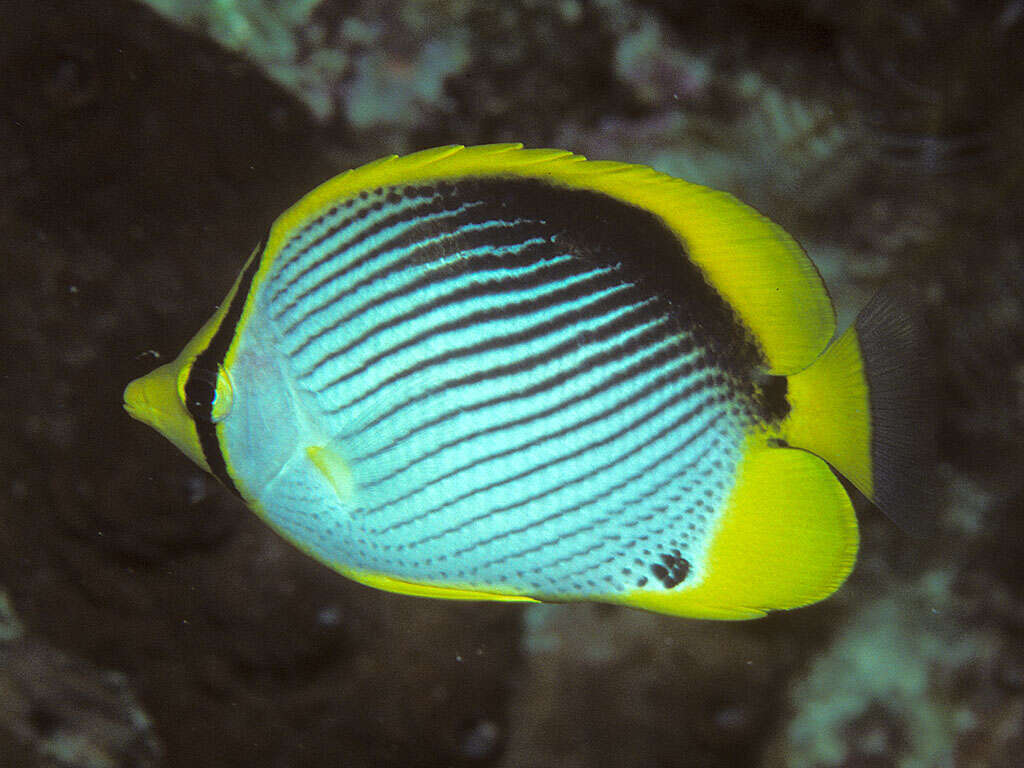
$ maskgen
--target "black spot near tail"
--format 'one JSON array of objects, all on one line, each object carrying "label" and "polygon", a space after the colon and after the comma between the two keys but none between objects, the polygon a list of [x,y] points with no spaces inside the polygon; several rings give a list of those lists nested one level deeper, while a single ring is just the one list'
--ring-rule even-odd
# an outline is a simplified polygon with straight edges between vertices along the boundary
[{"label": "black spot near tail", "polygon": [[670,589],[682,583],[688,575],[691,567],[689,562],[681,556],[680,551],[674,549],[668,554],[664,554],[660,556],[661,563],[653,563],[650,567],[651,572],[662,584],[666,589]]}]

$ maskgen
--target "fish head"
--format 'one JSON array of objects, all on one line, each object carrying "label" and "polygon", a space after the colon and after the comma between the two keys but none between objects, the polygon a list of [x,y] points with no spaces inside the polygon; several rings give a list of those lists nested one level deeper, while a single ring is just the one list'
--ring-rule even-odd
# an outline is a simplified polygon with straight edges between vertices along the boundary
[{"label": "fish head", "polygon": [[219,366],[209,371],[199,355],[208,345],[218,326],[223,312],[218,312],[189,342],[176,359],[129,383],[123,392],[124,408],[130,416],[158,431],[203,469],[210,471],[201,445],[196,420],[201,418],[217,423],[226,418],[231,411],[233,400],[233,389],[228,371]]}]

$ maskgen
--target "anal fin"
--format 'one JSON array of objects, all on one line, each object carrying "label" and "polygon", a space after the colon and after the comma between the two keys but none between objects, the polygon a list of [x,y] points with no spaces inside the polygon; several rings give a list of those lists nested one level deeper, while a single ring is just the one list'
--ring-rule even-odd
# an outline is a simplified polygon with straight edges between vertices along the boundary
[{"label": "anal fin", "polygon": [[650,610],[689,617],[728,619],[756,618],[770,611],[799,607],[823,599],[838,589],[853,568],[858,544],[857,523],[849,496],[824,460],[805,451],[787,448],[752,447],[742,463],[736,483],[710,545],[701,578],[692,585],[670,590],[647,589],[610,599],[614,601]]},{"label": "anal fin", "polygon": [[457,600],[478,600],[512,602],[539,602],[534,598],[523,595],[490,592],[468,588],[427,583],[413,582],[382,574],[341,567],[337,569],[347,577],[361,584],[385,591],[412,596]]}]

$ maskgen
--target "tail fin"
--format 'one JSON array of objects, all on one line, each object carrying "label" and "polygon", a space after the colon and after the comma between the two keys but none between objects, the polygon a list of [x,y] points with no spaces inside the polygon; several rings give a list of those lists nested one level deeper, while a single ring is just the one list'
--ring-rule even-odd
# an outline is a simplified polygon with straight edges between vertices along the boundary
[{"label": "tail fin", "polygon": [[875,296],[859,315],[854,324],[807,369],[788,378],[791,412],[783,428],[783,436],[793,447],[804,448],[822,457],[856,486],[900,526],[912,532],[924,532],[934,527],[931,474],[935,464],[934,416],[922,328],[908,297],[885,291]]}]

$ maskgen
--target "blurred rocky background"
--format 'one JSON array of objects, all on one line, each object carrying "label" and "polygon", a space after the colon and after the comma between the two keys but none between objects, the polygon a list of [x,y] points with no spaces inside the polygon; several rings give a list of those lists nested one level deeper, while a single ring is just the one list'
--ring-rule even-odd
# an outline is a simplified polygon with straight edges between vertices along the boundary
[{"label": "blurred rocky background", "polygon": [[[174,768],[331,766],[688,767],[1012,768],[1024,752],[1024,165],[1024,2],[733,0],[712,4],[624,0],[0,0],[0,315],[2,322],[0,481],[0,767]],[[639,162],[735,193],[772,217],[801,240],[826,277],[844,322],[883,283],[909,284],[925,308],[939,395],[937,536],[913,539],[861,502],[862,548],[856,573],[838,595],[818,606],[741,624],[687,621],[604,607],[447,604],[389,595],[354,585],[295,552],[166,442],[121,412],[123,384],[177,351],[211,312],[274,216],[320,180],[377,156],[441,144],[509,141],[571,149],[596,158]]]}]

